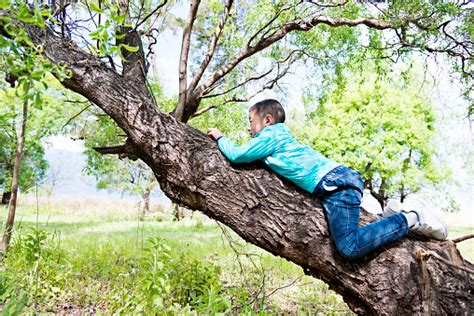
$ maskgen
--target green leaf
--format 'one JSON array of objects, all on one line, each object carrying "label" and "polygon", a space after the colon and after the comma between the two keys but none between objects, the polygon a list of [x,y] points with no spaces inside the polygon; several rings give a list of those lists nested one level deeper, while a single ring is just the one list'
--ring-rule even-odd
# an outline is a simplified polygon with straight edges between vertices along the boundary
[{"label": "green leaf", "polygon": [[6,9],[10,7],[11,5],[11,4],[10,0],[0,0],[0,8],[2,9]]},{"label": "green leaf", "polygon": [[36,24],[42,28],[46,27],[45,26],[44,19],[43,21],[43,16],[40,9],[37,7],[35,7],[34,16],[34,17]]},{"label": "green leaf", "polygon": [[126,50],[130,52],[137,52],[139,49],[139,47],[131,46],[124,44],[120,44],[119,46],[120,48],[124,48]]},{"label": "green leaf", "polygon": [[114,14],[110,15],[110,18],[115,22],[120,24],[124,22],[125,21],[126,13],[121,15],[116,15]]},{"label": "green leaf", "polygon": [[104,14],[106,12],[100,8],[96,3],[92,2],[90,4],[90,8],[94,11],[100,14]]},{"label": "green leaf", "polygon": [[41,94],[40,92],[36,92],[34,95],[34,106],[39,109],[41,110],[42,108],[42,101]]},{"label": "green leaf", "polygon": [[34,23],[35,21],[35,19],[30,15],[24,15],[22,16],[18,16],[18,19],[23,22],[28,23]]},{"label": "green leaf", "polygon": [[116,34],[113,36],[117,39],[121,39],[125,38],[126,34]]},{"label": "green leaf", "polygon": [[90,37],[96,39],[103,41],[107,41],[108,35],[108,34],[106,26],[101,25],[94,31],[89,34]]}]

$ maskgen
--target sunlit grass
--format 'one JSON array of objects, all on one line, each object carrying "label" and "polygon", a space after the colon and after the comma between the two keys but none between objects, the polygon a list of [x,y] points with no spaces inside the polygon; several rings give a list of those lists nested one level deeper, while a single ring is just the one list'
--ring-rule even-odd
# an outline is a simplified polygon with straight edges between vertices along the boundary
[{"label": "sunlit grass", "polygon": [[[96,201],[91,204],[91,208],[97,211],[88,211],[87,204],[65,200],[57,201],[44,199],[40,201],[30,200],[20,205],[17,212],[14,241],[16,237],[30,232],[32,227],[38,227],[54,234],[58,252],[64,263],[58,268],[63,270],[51,272],[52,280],[44,279],[43,289],[55,288],[58,292],[45,301],[47,295],[37,296],[38,309],[30,306],[28,311],[58,312],[61,305],[73,302],[81,313],[87,312],[86,307],[94,306],[105,313],[114,312],[107,307],[117,294],[117,287],[130,290],[145,271],[140,267],[139,261],[145,254],[151,237],[159,237],[175,252],[187,258],[215,264],[221,268],[220,279],[228,286],[235,286],[263,296],[266,310],[284,314],[351,314],[340,296],[329,290],[327,285],[316,279],[304,275],[300,267],[284,259],[276,257],[261,249],[245,242],[233,232],[221,226],[216,222],[199,213],[188,214],[183,221],[173,222],[171,213],[166,211],[168,206],[155,205],[153,213],[141,219],[133,203],[126,202],[108,201],[103,207]],[[464,257],[472,262],[474,258],[474,239],[457,244]],[[454,226],[450,225],[450,239],[474,232],[472,227]],[[7,214],[0,208],[0,219],[2,226]]]},{"label": "sunlit grass", "polygon": [[[111,205],[100,207],[96,201],[90,206],[97,211],[89,211],[86,204],[65,200],[59,201],[43,199],[39,202],[30,199],[20,205],[17,211],[15,231],[16,236],[26,234],[36,227],[54,233],[63,257],[66,263],[54,278],[64,278],[64,285],[56,295],[66,306],[71,300],[81,312],[88,306],[100,306],[107,314],[107,299],[114,300],[109,296],[116,292],[118,278],[124,288],[133,287],[133,282],[145,271],[141,271],[137,260],[145,255],[149,237],[159,237],[175,251],[181,253],[191,260],[195,259],[219,265],[221,272],[220,279],[226,284],[260,296],[259,300],[263,299],[268,313],[291,313],[327,310],[335,310],[350,313],[340,296],[328,290],[326,285],[320,281],[305,275],[300,267],[281,258],[274,256],[259,248],[245,242],[233,232],[218,225],[216,222],[199,213],[195,213],[178,222],[173,222],[171,212],[163,212],[168,207],[155,205],[153,213],[144,218],[140,218],[136,207],[111,201]],[[58,311],[61,305],[57,298],[37,303],[42,307],[36,310],[45,312]],[[259,311],[258,301],[247,307],[251,310]],[[5,212],[1,212],[0,219],[3,223]],[[35,308],[27,307],[28,312],[34,312]],[[241,255],[237,255],[233,249],[237,249]],[[227,230],[224,237],[223,229]]]},{"label": "sunlit grass", "polygon": [[[473,238],[457,243],[457,248],[461,253],[464,259],[468,260],[469,262],[474,263],[474,240]],[[449,227],[449,239],[453,239],[474,233],[474,227]]]}]

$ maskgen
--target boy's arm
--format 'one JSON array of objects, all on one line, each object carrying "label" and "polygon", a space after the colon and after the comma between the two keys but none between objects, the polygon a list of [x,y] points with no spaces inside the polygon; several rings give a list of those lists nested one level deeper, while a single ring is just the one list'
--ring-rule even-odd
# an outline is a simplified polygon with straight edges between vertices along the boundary
[{"label": "boy's arm", "polygon": [[276,142],[274,138],[261,136],[253,138],[248,142],[242,146],[238,146],[234,144],[231,140],[221,134],[207,133],[216,140],[219,148],[226,158],[235,163],[246,163],[261,159],[266,157],[272,154],[276,146]]}]

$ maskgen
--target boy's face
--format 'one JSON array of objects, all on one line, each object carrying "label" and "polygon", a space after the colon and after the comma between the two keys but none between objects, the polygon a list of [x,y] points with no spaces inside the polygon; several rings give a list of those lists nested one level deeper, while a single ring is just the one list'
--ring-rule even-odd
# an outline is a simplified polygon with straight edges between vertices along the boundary
[{"label": "boy's face", "polygon": [[274,124],[274,120],[272,116],[268,114],[264,116],[266,117],[260,118],[259,116],[256,112],[256,110],[254,110],[249,112],[249,126],[250,124],[249,130],[250,132],[252,137],[254,137],[263,130],[264,127]]}]

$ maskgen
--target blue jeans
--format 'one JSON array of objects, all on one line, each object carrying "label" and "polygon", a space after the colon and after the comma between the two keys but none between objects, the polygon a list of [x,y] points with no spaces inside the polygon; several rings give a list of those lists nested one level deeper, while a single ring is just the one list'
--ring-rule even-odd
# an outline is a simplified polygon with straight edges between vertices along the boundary
[{"label": "blue jeans", "polygon": [[405,217],[400,213],[398,213],[362,227],[359,227],[360,208],[364,185],[362,179],[358,173],[347,167],[343,166],[339,166],[334,169],[324,176],[316,188],[314,193],[320,200],[326,212],[330,233],[341,255],[349,259],[354,259],[359,258],[383,246],[401,238],[407,235],[408,231],[408,225]]}]

